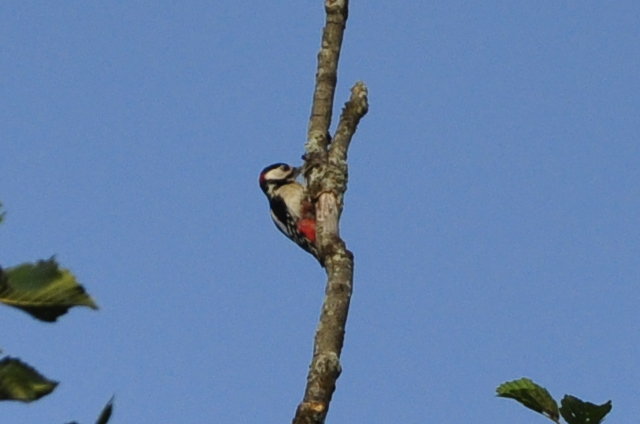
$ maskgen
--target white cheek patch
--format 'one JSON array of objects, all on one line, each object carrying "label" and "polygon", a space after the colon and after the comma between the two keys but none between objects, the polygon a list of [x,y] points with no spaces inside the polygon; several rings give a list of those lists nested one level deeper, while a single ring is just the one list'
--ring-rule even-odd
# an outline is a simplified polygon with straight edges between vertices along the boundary
[{"label": "white cheek patch", "polygon": [[277,168],[272,170],[267,173],[266,178],[268,180],[273,180],[275,181],[284,180],[288,178],[290,174],[290,172],[281,170]]}]

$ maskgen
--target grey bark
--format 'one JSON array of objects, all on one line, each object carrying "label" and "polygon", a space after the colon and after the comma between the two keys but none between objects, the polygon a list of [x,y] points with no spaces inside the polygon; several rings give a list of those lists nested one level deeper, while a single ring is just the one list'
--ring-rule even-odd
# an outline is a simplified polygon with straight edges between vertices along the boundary
[{"label": "grey bark", "polygon": [[313,357],[309,369],[303,401],[298,405],[293,424],[315,424],[324,423],[341,369],[340,359],[353,284],[354,258],[339,235],[339,223],[348,179],[347,150],[360,120],[368,111],[368,95],[366,86],[360,81],[353,86],[350,99],[346,102],[333,138],[329,134],[335,89],[337,81],[337,69],[343,35],[348,14],[348,0],[325,0],[326,22],[323,32],[321,49],[318,55],[318,63],[312,109],[305,148],[305,160],[304,171],[310,198],[315,205],[317,228],[317,242],[327,275],[325,295],[318,326],[315,335]]}]

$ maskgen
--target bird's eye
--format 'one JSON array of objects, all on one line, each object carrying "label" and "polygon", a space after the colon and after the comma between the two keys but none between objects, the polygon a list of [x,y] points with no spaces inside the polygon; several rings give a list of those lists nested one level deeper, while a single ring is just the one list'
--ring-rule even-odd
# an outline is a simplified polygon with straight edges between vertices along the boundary
[{"label": "bird's eye", "polygon": [[290,167],[289,165],[283,164],[280,168],[285,171],[287,171],[291,168]]}]

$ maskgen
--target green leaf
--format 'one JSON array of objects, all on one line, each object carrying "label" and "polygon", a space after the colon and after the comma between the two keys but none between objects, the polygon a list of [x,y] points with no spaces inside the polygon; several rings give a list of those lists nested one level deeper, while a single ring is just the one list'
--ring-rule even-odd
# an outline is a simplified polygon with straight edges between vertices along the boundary
[{"label": "green leaf", "polygon": [[559,412],[557,404],[546,389],[538,385],[531,380],[526,378],[503,383],[496,390],[499,397],[511,398],[519,402],[525,406],[533,410],[546,416],[557,423],[559,419]]},{"label": "green leaf", "polygon": [[35,369],[15,358],[8,357],[0,361],[0,400],[16,400],[24,402],[30,402],[38,399],[50,393],[54,390],[58,383],[47,379],[37,372]]},{"label": "green leaf", "polygon": [[72,273],[68,270],[59,267],[56,260],[52,258],[46,261],[42,260],[35,263],[27,263],[0,271],[0,302],[20,309],[43,321],[54,322],[60,316],[66,313],[72,306],[85,306],[97,310],[97,306],[82,286],[78,284]]},{"label": "green leaf", "polygon": [[114,398],[112,397],[103,409],[97,421],[96,420],[96,424],[107,424],[112,414],[113,410],[113,406]]},{"label": "green leaf", "polygon": [[602,422],[604,418],[612,409],[612,403],[610,400],[602,405],[597,405],[589,402],[585,402],[571,395],[565,395],[561,401],[560,413],[565,420],[570,424],[597,424]]},{"label": "green leaf", "polygon": [[[101,412],[101,413],[96,422],[96,424],[107,424],[111,416],[113,411],[113,407],[114,397],[112,397],[107,403]],[[78,424],[78,422],[74,421],[66,423],[67,424]]]}]

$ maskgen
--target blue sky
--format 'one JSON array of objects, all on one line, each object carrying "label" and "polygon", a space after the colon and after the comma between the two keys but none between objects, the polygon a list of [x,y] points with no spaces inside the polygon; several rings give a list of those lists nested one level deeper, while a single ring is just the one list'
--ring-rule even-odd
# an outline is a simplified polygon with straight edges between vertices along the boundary
[{"label": "blue sky", "polygon": [[[98,311],[73,310],[54,325],[38,323],[19,311],[1,307],[3,352],[21,358],[62,383],[52,395],[31,405],[2,403],[3,423],[92,422],[112,393],[117,397],[113,423],[289,423],[303,391],[325,280],[314,259],[282,237],[269,220],[266,202],[256,183],[259,170],[273,162],[299,163],[306,134],[318,46],[324,18],[321,2],[33,2],[7,1],[0,8],[0,198],[8,213],[1,227],[0,265],[8,266],[53,255],[72,270],[102,308]],[[343,104],[354,81],[364,80],[370,89],[370,112],[362,122],[350,149],[350,180],[341,232],[356,257],[355,286],[340,377],[328,423],[518,422],[541,423],[544,419],[508,400],[494,398],[495,386],[525,375],[546,386],[557,399],[566,393],[597,403],[614,400],[610,422],[631,423],[640,415],[640,323],[639,316],[640,194],[640,2],[561,1],[352,2],[339,71],[337,105]]]}]

